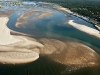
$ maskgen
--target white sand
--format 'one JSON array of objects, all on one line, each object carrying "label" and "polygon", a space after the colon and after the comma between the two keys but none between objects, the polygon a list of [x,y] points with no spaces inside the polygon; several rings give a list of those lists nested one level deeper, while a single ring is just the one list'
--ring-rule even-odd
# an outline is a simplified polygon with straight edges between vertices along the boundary
[{"label": "white sand", "polygon": [[18,42],[22,41],[21,40],[17,38],[15,38],[10,34],[10,30],[8,29],[6,25],[9,19],[6,17],[0,17],[0,45],[5,45],[12,44]]},{"label": "white sand", "polygon": [[36,52],[29,50],[31,49],[31,45],[33,50],[37,48],[35,47],[41,48],[39,47],[43,47],[43,45],[42,44],[35,41],[33,41],[29,40],[24,37],[20,36],[15,36],[10,34],[10,29],[7,28],[7,25],[6,25],[9,19],[6,17],[0,17],[0,62],[3,63],[17,64],[21,63],[25,63],[34,61],[39,58],[39,54]]},{"label": "white sand", "polygon": [[92,28],[85,25],[79,24],[74,22],[74,20],[69,20],[68,23],[69,24],[75,28],[79,30],[87,33],[91,35],[93,35],[99,38],[100,38],[100,33],[99,35],[100,32],[97,30]]},{"label": "white sand", "polygon": [[[0,25],[1,23],[0,28],[0,45],[6,45],[13,44],[19,42],[24,42],[22,41],[27,42],[27,44],[31,43],[36,46],[43,47],[43,45],[37,42],[33,41],[32,42],[27,40],[27,39],[22,37],[14,36],[10,34],[10,29],[8,29],[6,25],[9,19],[6,17],[0,17]],[[26,43],[22,44],[23,45]]]}]

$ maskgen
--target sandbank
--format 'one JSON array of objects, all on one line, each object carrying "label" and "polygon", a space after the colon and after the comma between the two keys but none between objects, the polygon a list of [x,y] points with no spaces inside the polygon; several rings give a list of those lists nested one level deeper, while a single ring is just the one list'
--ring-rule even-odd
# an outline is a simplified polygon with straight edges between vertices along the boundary
[{"label": "sandbank", "polygon": [[[8,51],[4,52],[0,52],[0,62],[4,64],[20,64],[25,63],[32,62],[38,59],[39,58],[39,54],[35,52],[27,50],[24,49],[22,52],[21,49],[18,53],[18,51],[13,52],[15,51],[10,51],[12,52]],[[25,50],[25,51],[24,52],[24,50]]]},{"label": "sandbank", "polygon": [[[43,47],[42,53],[44,49],[44,53],[48,53],[48,55],[46,55],[55,61],[58,62],[62,64],[69,65],[83,66],[85,67],[90,66],[94,66],[99,65],[100,59],[99,53],[98,55],[92,48],[91,48],[83,44],[73,40],[74,41],[68,41],[62,42],[58,40],[50,39],[45,39],[41,40],[44,44],[45,47]],[[50,55],[49,53],[50,50]],[[58,43],[60,44],[57,44]]]},{"label": "sandbank", "polygon": [[7,27],[6,25],[9,19],[6,17],[0,17],[0,25],[1,23],[0,28],[0,45],[6,45],[18,42],[22,41],[21,40],[17,38],[14,38],[11,34],[10,36],[10,31]]},{"label": "sandbank", "polygon": [[21,27],[29,21],[29,20],[33,21],[34,20],[38,20],[43,18],[46,17],[54,15],[54,13],[52,12],[48,12],[34,11],[29,11],[24,13],[17,19],[16,26],[16,27],[20,28]]},{"label": "sandbank", "polygon": [[79,30],[89,34],[97,37],[100,38],[100,32],[97,30],[92,28],[85,25],[79,24],[74,22],[74,20],[70,20],[69,19],[68,24]]},{"label": "sandbank", "polygon": [[[37,52],[33,51],[32,51],[29,49],[31,45],[33,48],[34,49],[36,49],[36,47],[43,47],[43,45],[38,42],[29,40],[24,37],[20,36],[16,35],[18,36],[12,35],[10,33],[10,29],[8,29],[7,25],[6,25],[9,19],[7,18],[9,17],[0,17],[0,25],[1,23],[0,28],[0,62],[2,63],[17,64],[25,63],[34,61],[39,58],[39,54]],[[28,48],[25,48],[26,47]]]}]

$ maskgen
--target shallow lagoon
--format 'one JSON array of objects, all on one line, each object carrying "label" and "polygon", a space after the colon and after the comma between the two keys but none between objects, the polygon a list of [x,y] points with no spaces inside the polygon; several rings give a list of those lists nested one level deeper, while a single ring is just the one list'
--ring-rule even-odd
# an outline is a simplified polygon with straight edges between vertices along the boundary
[{"label": "shallow lagoon", "polygon": [[[17,28],[15,25],[15,24],[17,20],[21,15],[23,13],[29,10],[21,11],[16,11],[9,17],[10,19],[8,23],[8,27],[13,30],[21,32],[28,34],[37,39],[42,38],[49,38],[56,39],[60,40],[64,42],[67,38],[68,37],[72,39],[74,39],[78,41],[87,45],[92,48],[99,53],[100,53],[99,48],[100,50],[100,39],[93,36],[89,35],[74,28],[67,24],[65,24],[65,22],[71,19],[75,19],[77,20],[76,23],[79,23],[87,25],[90,27],[94,28],[95,27],[91,24],[79,18],[74,16],[67,13],[66,16],[60,11],[59,11],[52,9],[47,9],[47,11],[56,13],[52,16],[48,16],[41,19],[40,19],[33,21],[28,20],[28,23],[23,26],[25,27]],[[0,75],[81,75],[100,75],[99,69],[100,69],[99,67],[88,67],[82,68],[82,66],[80,70],[80,66],[76,68],[77,67],[74,67],[55,62],[47,57],[40,55],[40,58],[36,61],[31,63],[20,65],[14,65],[16,64],[10,65],[0,65]],[[37,10],[39,11],[44,11],[44,9],[40,9],[42,10]],[[80,21],[80,22],[78,21],[79,19]],[[38,9],[34,9],[36,10]]]},{"label": "shallow lagoon", "polygon": [[[8,27],[13,30],[21,32],[28,34],[29,34],[34,37],[39,38],[50,38],[54,39],[52,38],[58,39],[63,41],[67,39],[66,37],[72,38],[77,40],[89,46],[99,53],[100,53],[99,49],[100,47],[100,39],[96,37],[83,32],[78,30],[74,28],[68,24],[64,24],[70,20],[75,20],[76,23],[83,24],[95,29],[96,29],[93,24],[89,23],[84,20],[81,19],[77,17],[67,13],[68,14],[64,15],[63,12],[52,9],[47,9],[46,13],[47,12],[54,12],[54,15],[47,16],[43,18],[35,20],[27,20],[27,23],[23,25],[21,26],[23,27],[17,28],[15,25],[15,24],[17,20],[21,15],[23,12],[23,10],[21,14],[19,10],[19,13],[18,11],[14,13],[10,16],[10,19],[8,23]],[[44,12],[45,8],[43,9],[42,7],[42,10],[39,10],[35,9],[35,11],[39,11],[41,12],[39,13]],[[34,15],[29,18],[30,19],[32,17],[34,17]]]}]

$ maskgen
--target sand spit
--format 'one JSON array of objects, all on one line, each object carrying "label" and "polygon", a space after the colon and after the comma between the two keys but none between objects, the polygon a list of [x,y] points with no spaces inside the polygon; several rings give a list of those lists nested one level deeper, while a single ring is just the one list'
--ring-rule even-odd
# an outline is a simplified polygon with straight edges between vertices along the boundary
[{"label": "sand spit", "polygon": [[[36,41],[33,41],[29,40],[22,36],[18,36],[17,34],[17,36],[13,35],[10,34],[10,29],[8,29],[6,25],[9,19],[6,17],[0,17],[0,25],[1,23],[0,28],[0,62],[3,63],[15,64],[24,63],[30,62],[34,61],[39,58],[39,54],[35,51],[34,50],[39,50],[35,48],[38,48],[43,47],[43,45]],[[31,48],[32,50],[30,50]]]},{"label": "sand spit", "polygon": [[10,36],[10,31],[7,27],[6,25],[9,19],[6,17],[0,17],[0,24],[3,24],[1,25],[0,26],[0,45],[5,45],[12,44],[17,42],[21,42],[21,40],[17,38],[14,38],[11,34]]},{"label": "sand spit", "polygon": [[27,23],[27,19],[31,16],[35,14],[36,14],[36,12],[30,11],[24,13],[19,17],[21,18],[18,18],[16,23],[16,27],[20,28],[20,25]]},{"label": "sand spit", "polygon": [[20,16],[17,20],[16,25],[16,27],[20,28],[29,21],[32,20],[30,21],[37,20],[42,19],[42,18],[54,15],[54,13],[52,12],[48,12],[34,11],[30,11],[26,12]]},{"label": "sand spit", "polygon": [[88,34],[96,36],[96,37],[100,38],[100,31],[97,30],[92,28],[85,25],[79,24],[74,22],[74,20],[70,20],[69,19],[68,24],[81,31],[88,33]]}]

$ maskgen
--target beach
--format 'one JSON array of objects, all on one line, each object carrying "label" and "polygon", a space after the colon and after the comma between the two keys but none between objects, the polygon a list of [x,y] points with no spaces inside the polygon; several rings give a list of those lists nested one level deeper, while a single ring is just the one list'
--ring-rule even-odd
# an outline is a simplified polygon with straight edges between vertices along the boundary
[{"label": "beach", "polygon": [[99,31],[96,29],[89,27],[88,26],[76,23],[75,24],[75,20],[70,20],[69,19],[68,24],[79,30],[89,34],[97,37],[100,38],[100,33],[99,35],[100,32],[100,31]]},{"label": "beach", "polygon": [[[97,37],[100,38],[100,27],[96,25],[93,25],[98,29],[94,29],[85,25],[79,24],[74,22],[77,20],[73,19],[75,20],[70,20],[67,22],[65,23],[68,24],[79,30],[89,34]],[[69,10],[70,9],[64,8],[63,7],[58,9],[58,10],[62,11],[63,13],[63,11],[70,14],[74,15],[86,21],[89,21],[88,18],[78,15]]]},{"label": "beach", "polygon": [[33,44],[35,51],[36,49],[36,47],[43,47],[43,45],[35,41],[28,40],[24,37],[20,36],[16,35],[18,36],[12,35],[10,34],[10,30],[7,26],[7,23],[9,19],[7,18],[9,17],[0,17],[0,25],[1,23],[0,28],[0,63],[6,63],[13,64],[26,63],[34,61],[39,58],[39,54],[37,52],[29,50],[28,48],[26,50],[25,46],[28,46],[29,48],[30,44],[32,46]]},{"label": "beach", "polygon": [[0,17],[0,25],[1,23],[0,28],[0,45],[5,45],[12,44],[18,42],[20,42],[23,41],[17,38],[14,38],[11,34],[10,36],[10,31],[7,27],[6,25],[9,19],[6,17]]},{"label": "beach", "polygon": [[63,12],[63,11],[69,13],[69,14],[73,14],[73,12],[72,12],[67,8],[61,7],[56,9],[59,10]]}]

